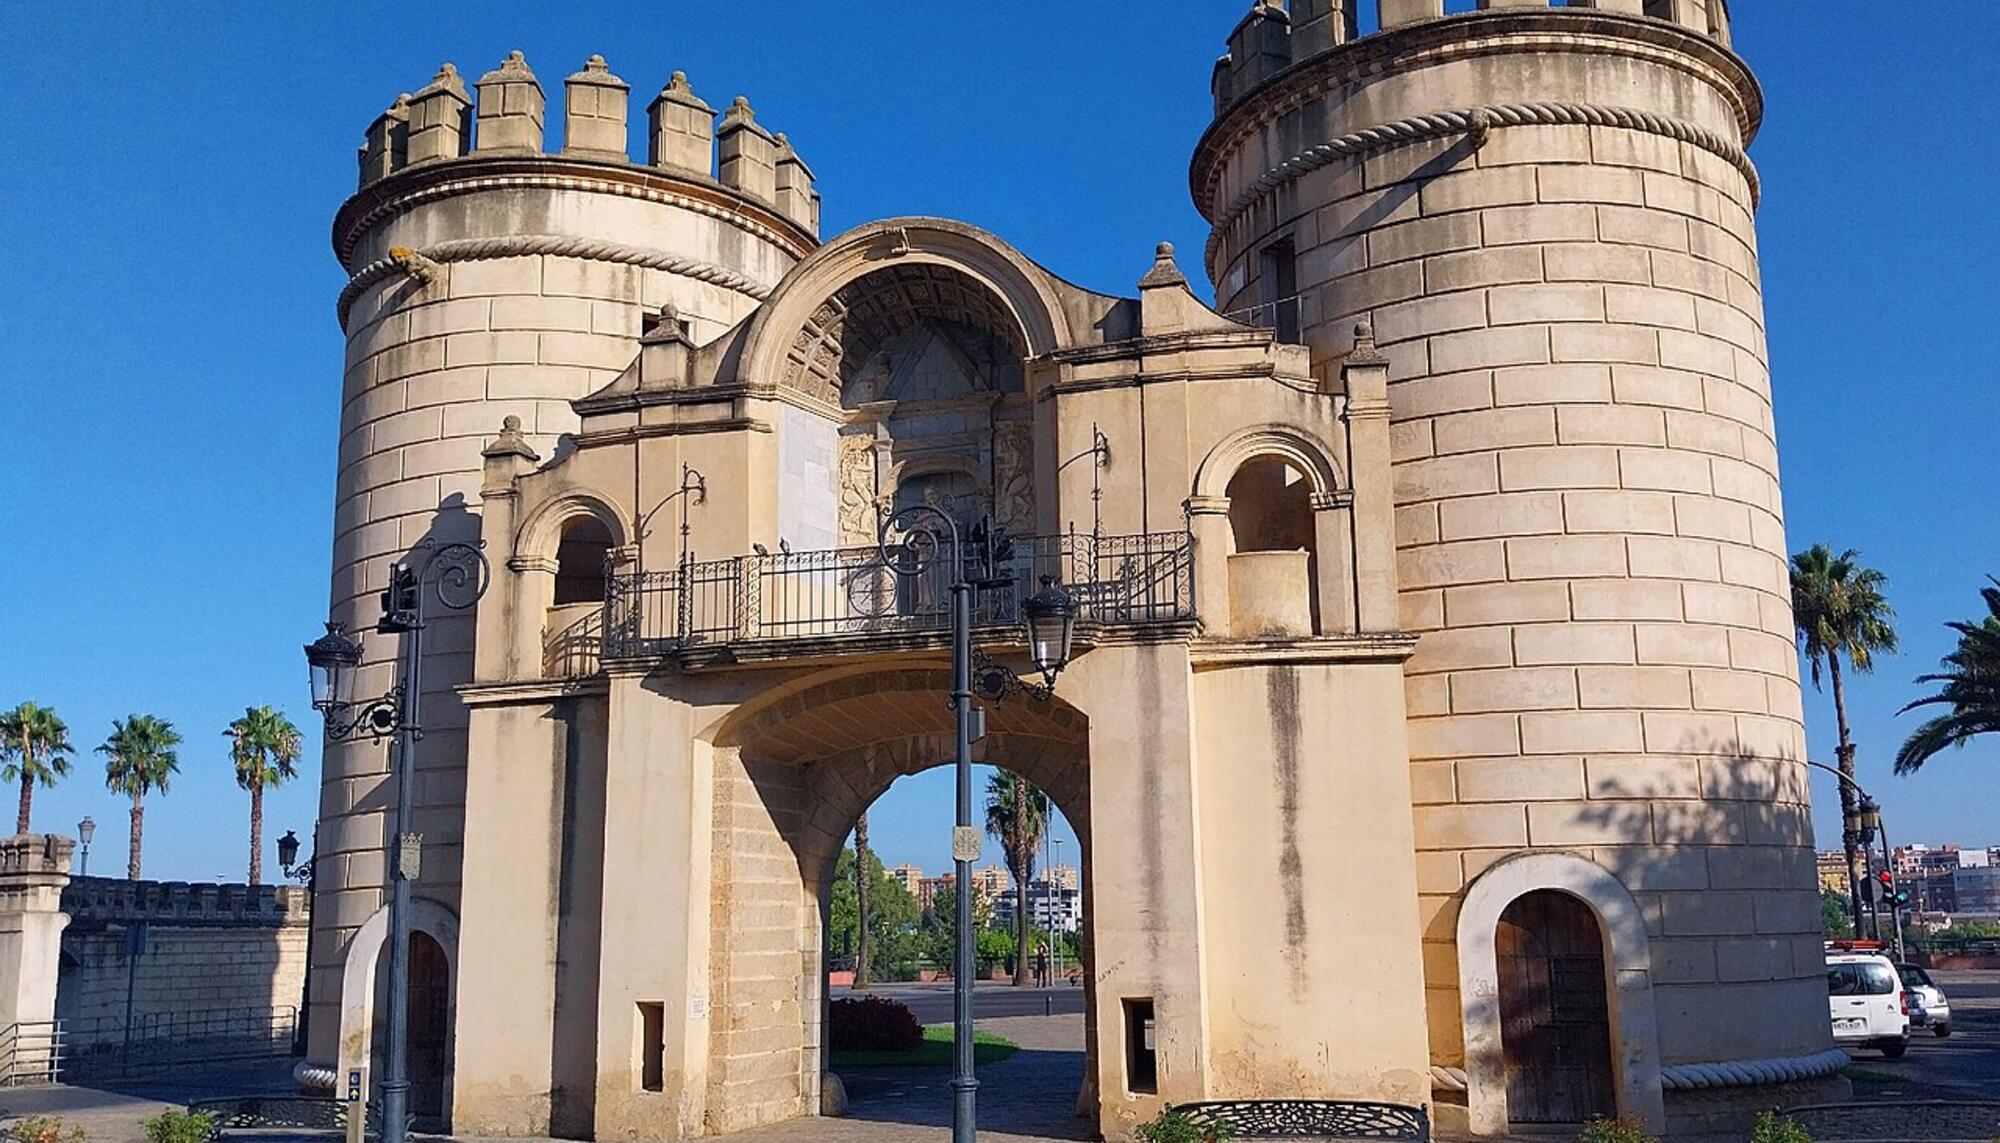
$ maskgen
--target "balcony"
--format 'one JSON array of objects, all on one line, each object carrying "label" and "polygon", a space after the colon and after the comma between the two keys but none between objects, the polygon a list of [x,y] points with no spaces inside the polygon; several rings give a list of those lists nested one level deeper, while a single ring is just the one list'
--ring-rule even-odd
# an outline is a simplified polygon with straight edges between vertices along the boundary
[{"label": "balcony", "polygon": [[[604,607],[551,634],[544,643],[544,670],[552,678],[594,673],[603,659],[675,658],[684,664],[923,647],[950,630],[952,554],[948,543],[915,575],[899,575],[876,546],[745,555],[712,561],[687,560],[673,569],[609,575]],[[1020,604],[1049,576],[1076,599],[1080,629],[1186,622],[1194,618],[1192,537],[1183,531],[1119,536],[1061,535],[1016,540],[1000,546],[968,540],[963,547],[969,577],[983,582],[973,599],[974,629],[1012,628],[1020,624]]]}]

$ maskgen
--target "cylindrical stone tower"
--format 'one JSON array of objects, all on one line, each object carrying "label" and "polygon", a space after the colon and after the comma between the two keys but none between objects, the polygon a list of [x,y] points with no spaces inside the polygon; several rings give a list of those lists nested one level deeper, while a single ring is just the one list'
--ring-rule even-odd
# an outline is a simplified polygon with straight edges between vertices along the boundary
[{"label": "cylindrical stone tower", "polygon": [[[422,539],[478,539],[482,449],[512,416],[544,460],[579,423],[568,402],[602,387],[633,361],[648,318],[670,303],[699,346],[749,315],[781,276],[817,244],[818,200],[809,171],[782,135],[769,134],[740,97],[720,120],[677,71],[647,109],[648,162],[628,158],[628,87],[596,56],[565,82],[566,129],[560,153],[543,152],[544,92],[518,51],[468,89],[450,63],[415,96],[403,96],[369,128],[361,155],[361,186],[335,218],[332,245],[352,279],[338,300],[347,340],[332,574],[332,617],[360,631],[373,627],[389,565]],[[360,1000],[342,996],[342,975],[356,964],[355,934],[382,907],[388,806],[385,747],[366,741],[326,749],[317,858],[310,1061],[329,1064]],[[466,715],[453,690],[471,677],[471,621],[455,616],[427,634],[424,721],[412,829],[424,836],[419,904],[456,911],[466,772]],[[368,633],[356,695],[380,693],[394,682],[395,639]]]},{"label": "cylindrical stone tower", "polygon": [[[1623,908],[1649,939],[1614,957],[1617,1081],[1636,1094],[1647,1085],[1649,1038],[1670,1119],[1701,1114],[1674,1069],[1695,1062],[1811,1059],[1829,1046],[1801,718],[1753,220],[1758,180],[1744,152],[1762,114],[1760,89],[1731,47],[1724,0],[1483,1],[1385,0],[1358,22],[1352,0],[1297,0],[1289,11],[1260,2],[1239,25],[1215,74],[1216,115],[1191,164],[1195,202],[1215,226],[1206,259],[1222,308],[1299,335],[1332,385],[1363,321],[1389,359],[1402,625],[1423,635],[1406,677],[1432,1053],[1444,1101],[1469,1082],[1473,1127],[1495,1125],[1480,1073],[1499,1046],[1478,1007],[1493,971],[1494,896],[1478,891],[1481,875],[1525,851],[1547,859],[1514,866],[1506,883],[1588,899],[1614,939]],[[1658,1026],[1637,1030],[1623,1013],[1642,980]]]}]

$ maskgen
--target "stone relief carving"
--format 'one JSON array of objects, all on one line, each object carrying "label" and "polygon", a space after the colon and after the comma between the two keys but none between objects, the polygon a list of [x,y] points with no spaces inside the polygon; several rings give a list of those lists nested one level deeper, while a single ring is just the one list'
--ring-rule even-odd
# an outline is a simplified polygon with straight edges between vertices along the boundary
[{"label": "stone relief carving", "polygon": [[871,436],[850,434],[840,437],[838,460],[838,492],[837,509],[838,543],[844,547],[873,543],[877,527],[877,478],[874,442]]},{"label": "stone relief carving", "polygon": [[1035,510],[1033,480],[1033,422],[1026,420],[1009,420],[995,423],[993,443],[994,501],[993,511],[997,523],[1014,535],[1033,535],[1035,528]]}]

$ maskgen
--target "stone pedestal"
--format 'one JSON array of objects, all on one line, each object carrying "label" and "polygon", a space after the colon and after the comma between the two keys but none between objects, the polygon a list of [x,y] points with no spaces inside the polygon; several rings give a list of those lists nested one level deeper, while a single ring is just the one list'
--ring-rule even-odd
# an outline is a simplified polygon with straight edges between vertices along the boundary
[{"label": "stone pedestal", "polygon": [[0,841],[0,1027],[24,1023],[48,1022],[54,1020],[61,935],[70,918],[59,909],[62,890],[68,883],[73,840],[56,835],[22,834]]}]

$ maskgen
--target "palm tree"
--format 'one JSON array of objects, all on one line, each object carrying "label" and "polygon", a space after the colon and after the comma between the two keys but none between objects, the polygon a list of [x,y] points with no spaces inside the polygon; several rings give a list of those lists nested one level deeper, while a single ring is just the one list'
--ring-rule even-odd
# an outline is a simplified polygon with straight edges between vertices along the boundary
[{"label": "palm tree", "polygon": [[865,812],[858,818],[855,829],[855,887],[857,911],[857,947],[852,988],[865,989],[869,986],[870,928],[870,884],[872,876],[867,817]]},{"label": "palm tree", "polygon": [[96,751],[106,755],[106,785],[111,791],[128,795],[131,799],[128,859],[128,879],[135,881],[141,879],[143,816],[143,796],[150,791],[167,792],[170,775],[178,771],[175,748],[183,741],[170,723],[151,715],[132,714],[126,720],[114,720],[112,733]]},{"label": "palm tree", "polygon": [[224,733],[233,740],[231,753],[238,785],[251,795],[250,846],[248,880],[251,885],[260,884],[262,871],[263,791],[297,776],[295,766],[301,750],[301,733],[283,714],[267,705],[246,709],[245,715],[233,721]]},{"label": "palm tree", "polygon": [[2000,732],[2000,579],[1991,579],[1993,585],[1980,590],[1989,614],[1978,623],[1954,622],[1947,625],[1959,634],[1958,647],[1942,661],[1942,671],[1919,676],[1918,682],[1943,684],[1938,693],[1909,703],[1902,711],[1933,705],[1949,707],[1948,713],[1933,716],[1914,731],[1898,751],[1894,768],[1898,774],[1911,774],[1944,748],[1962,746],[1975,735]]},{"label": "palm tree", "polygon": [[1023,987],[1030,983],[1029,960],[1030,920],[1028,906],[1028,883],[1033,871],[1034,854],[1047,825],[1049,804],[1046,794],[1015,774],[1001,769],[989,777],[986,794],[986,830],[1003,845],[1007,867],[1014,880],[1016,897],[1016,945],[1014,986]]},{"label": "palm tree", "polygon": [[69,755],[74,751],[68,739],[68,728],[52,709],[32,702],[22,702],[12,710],[0,715],[0,750],[8,759],[0,769],[0,780],[19,780],[20,792],[16,834],[27,834],[30,830],[32,797],[35,785],[51,786],[69,771]]},{"label": "palm tree", "polygon": [[[1894,612],[1882,592],[1888,578],[1878,570],[1862,565],[1858,551],[1850,549],[1837,555],[1821,543],[1792,557],[1790,578],[1796,634],[1815,688],[1820,688],[1823,664],[1830,680],[1838,731],[1836,758],[1844,824],[1855,812],[1854,751],[1846,709],[1841,662],[1843,654],[1855,671],[1869,672],[1877,653],[1894,653],[1898,640],[1892,623]],[[1850,829],[1843,829],[1843,844],[1850,874],[1850,900],[1858,932],[1861,920],[1859,840]]]}]

